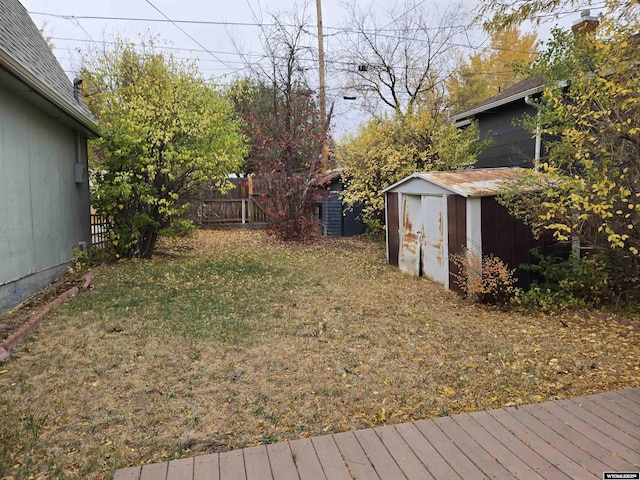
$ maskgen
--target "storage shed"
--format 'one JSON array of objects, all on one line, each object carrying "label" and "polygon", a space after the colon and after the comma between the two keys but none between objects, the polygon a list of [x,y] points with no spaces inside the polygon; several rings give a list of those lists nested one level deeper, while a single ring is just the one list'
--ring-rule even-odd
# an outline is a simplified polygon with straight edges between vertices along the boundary
[{"label": "storage shed", "polygon": [[[409,176],[384,190],[387,233],[387,255],[389,263],[398,265],[401,270],[417,276],[425,276],[451,289],[457,289],[452,273],[456,273],[454,264],[450,259],[451,254],[461,253],[465,247],[482,255],[493,254],[499,257],[512,269],[529,262],[530,250],[538,246],[529,228],[520,221],[509,215],[508,211],[496,201],[495,197],[504,183],[520,179],[527,170],[519,168],[491,168],[485,169],[416,173]],[[527,287],[529,282],[528,272],[520,271],[516,273],[520,286]]]},{"label": "storage shed", "polygon": [[365,233],[365,227],[360,218],[362,204],[356,204],[350,207],[342,201],[341,193],[344,189],[344,182],[342,178],[342,169],[335,169],[327,172],[313,180],[312,185],[316,190],[314,197],[314,202],[315,215],[321,226],[323,235],[333,237],[349,237]]}]

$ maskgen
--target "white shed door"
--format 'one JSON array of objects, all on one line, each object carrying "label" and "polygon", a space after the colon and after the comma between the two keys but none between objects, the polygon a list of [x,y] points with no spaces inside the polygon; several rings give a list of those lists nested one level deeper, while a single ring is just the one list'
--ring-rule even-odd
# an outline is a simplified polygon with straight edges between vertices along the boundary
[{"label": "white shed door", "polygon": [[447,248],[445,240],[446,230],[445,225],[446,217],[445,213],[446,197],[442,196],[422,196],[421,207],[421,249],[422,271],[423,275],[445,286],[448,286],[448,271]]},{"label": "white shed door", "polygon": [[403,197],[402,207],[401,242],[399,260],[399,267],[402,271],[416,276],[420,275],[420,254],[422,219],[422,212],[421,197],[416,195],[408,195],[404,194]]}]

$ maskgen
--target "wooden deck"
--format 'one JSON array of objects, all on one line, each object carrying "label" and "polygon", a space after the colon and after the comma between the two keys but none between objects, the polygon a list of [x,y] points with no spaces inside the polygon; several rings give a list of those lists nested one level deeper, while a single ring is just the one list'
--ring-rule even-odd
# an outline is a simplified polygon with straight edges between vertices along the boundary
[{"label": "wooden deck", "polygon": [[370,480],[483,479],[602,479],[604,472],[640,472],[640,387],[625,390],[565,400],[465,414],[291,441],[118,470],[113,480],[346,480],[357,479]]}]

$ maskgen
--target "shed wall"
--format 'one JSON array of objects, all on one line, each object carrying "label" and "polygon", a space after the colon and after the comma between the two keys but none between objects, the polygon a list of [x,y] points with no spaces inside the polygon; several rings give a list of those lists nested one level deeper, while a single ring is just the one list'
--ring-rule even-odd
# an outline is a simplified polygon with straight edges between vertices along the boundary
[{"label": "shed wall", "polygon": [[333,191],[326,191],[324,199],[322,213],[323,218],[322,219],[324,235],[332,237],[337,237],[342,236],[342,203],[338,193]]},{"label": "shed wall", "polygon": [[520,265],[530,263],[530,250],[539,246],[529,227],[510,215],[507,209],[499,204],[494,197],[482,197],[482,219],[481,223],[482,237],[482,251],[483,255],[493,254],[501,259],[511,268],[515,267],[518,287],[527,288],[530,282],[530,273],[519,268]]},{"label": "shed wall", "polygon": [[45,115],[20,97],[7,92],[0,83],[0,186],[0,286],[0,311],[12,308],[61,273],[73,255],[72,247],[81,242],[90,243],[90,206],[88,182],[76,183],[76,160],[87,167],[86,138],[77,139],[76,132]]},{"label": "shed wall", "polygon": [[455,263],[451,260],[451,255],[459,255],[464,253],[467,242],[467,200],[463,197],[459,195],[448,195],[447,199],[448,244],[449,250],[449,259],[448,263],[449,285],[450,289],[458,292],[462,291],[457,282],[456,275],[459,275],[459,269]]},{"label": "shed wall", "polygon": [[400,243],[400,230],[398,193],[392,192],[387,192],[385,197],[386,213],[386,224],[387,246],[387,255],[389,264],[398,266]]}]

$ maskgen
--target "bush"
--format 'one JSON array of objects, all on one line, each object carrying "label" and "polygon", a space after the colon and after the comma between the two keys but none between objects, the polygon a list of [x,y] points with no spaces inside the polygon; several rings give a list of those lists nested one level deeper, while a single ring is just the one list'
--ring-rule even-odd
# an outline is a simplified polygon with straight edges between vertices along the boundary
[{"label": "bush", "polygon": [[485,255],[480,261],[480,255],[474,251],[466,249],[463,253],[451,255],[451,259],[458,269],[458,273],[453,273],[456,283],[461,289],[464,295],[473,301],[486,304],[505,306],[510,302],[518,290],[515,285],[518,279],[514,277],[515,269],[510,269],[503,260],[493,254]]},{"label": "bush", "polygon": [[614,303],[618,296],[614,270],[607,258],[600,254],[586,256],[582,258],[571,256],[565,259],[554,256],[544,256],[534,251],[535,264],[523,266],[522,268],[531,271],[538,279],[533,280],[530,290],[519,295],[515,302],[518,306],[541,311],[556,311],[571,308],[590,308]]}]

